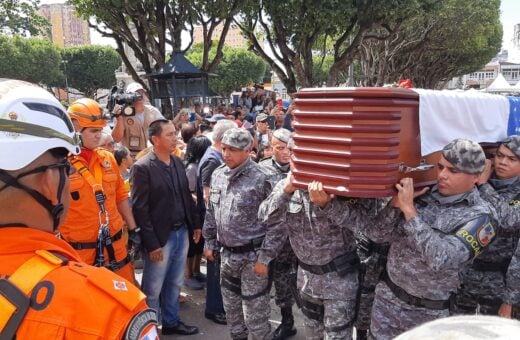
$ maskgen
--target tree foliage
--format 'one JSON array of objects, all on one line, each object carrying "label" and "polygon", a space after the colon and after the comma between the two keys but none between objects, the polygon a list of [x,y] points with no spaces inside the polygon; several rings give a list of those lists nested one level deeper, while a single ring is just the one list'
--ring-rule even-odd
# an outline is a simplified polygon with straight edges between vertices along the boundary
[{"label": "tree foliage", "polygon": [[[352,0],[324,0],[320,1],[304,0],[265,0],[261,2],[250,0],[243,9],[238,23],[251,43],[252,50],[264,59],[276,73],[290,92],[295,92],[297,83],[305,87],[317,85],[314,77],[315,55],[331,55],[333,59],[327,77],[327,86],[334,86],[338,84],[341,73],[346,71],[358,53],[360,44],[369,37],[384,39],[389,34],[376,31],[377,28],[384,28],[387,33],[398,28],[402,22],[420,9],[429,7],[438,0],[394,0],[388,1],[368,0],[364,1]],[[261,41],[264,37],[270,49],[265,49]]]},{"label": "tree foliage", "polygon": [[[149,73],[160,68],[168,59],[168,51],[179,51],[184,52],[190,47],[193,40],[194,25],[200,24],[203,28],[204,44],[202,70],[209,72],[215,70],[222,56],[221,50],[230,25],[237,10],[240,0],[161,0],[139,1],[105,0],[71,0],[69,1],[84,18],[89,20],[89,24],[104,36],[113,38],[117,45],[117,51],[121,56],[128,71],[136,81],[141,81],[138,75],[139,70]],[[142,70],[136,69],[127,56],[129,51],[133,53],[142,66]],[[191,40],[183,50],[182,33],[183,29],[190,34]],[[223,41],[216,46],[216,52],[213,59],[209,59],[209,51],[213,46],[215,39]],[[217,34],[216,25],[222,25],[222,32]],[[130,50],[124,49],[125,43]]]},{"label": "tree foliage", "polygon": [[0,34],[3,34],[11,36],[15,35],[32,36],[45,33],[49,29],[49,25],[48,21],[37,13],[39,2],[39,0],[2,0],[0,3]]},{"label": "tree foliage", "polygon": [[62,54],[64,65],[63,71],[67,77],[68,86],[78,90],[88,97],[96,99],[97,90],[110,88],[116,83],[115,71],[121,64],[121,60],[118,54],[112,47],[104,46],[95,46],[90,46],[68,47],[62,50]]},{"label": "tree foliage", "polygon": [[[117,45],[117,51],[120,55],[128,72],[134,80],[140,82],[145,89],[149,90],[148,86],[139,76],[138,72],[151,73],[164,65],[168,58],[167,51],[178,51],[185,52],[193,42],[194,25],[199,24],[203,25],[204,52],[201,67],[203,71],[210,72],[216,69],[222,57],[223,42],[233,19],[241,0],[158,0],[136,1],[112,0],[68,0],[83,18],[89,20],[89,24],[104,36],[113,38]],[[213,45],[214,38],[223,41],[216,46],[216,52],[213,59],[209,59],[209,51]],[[173,110],[169,100],[163,100],[163,107],[165,115],[171,115]],[[188,31],[191,39],[183,51],[182,32]],[[129,57],[129,52],[134,54],[142,68],[138,70]],[[216,27],[220,24],[223,28],[218,35]]]},{"label": "tree foliage", "polygon": [[[209,84],[210,88],[226,98],[234,91],[239,90],[246,85],[261,81],[265,73],[266,65],[261,58],[250,52],[244,49],[224,46],[223,51],[223,57],[219,65],[215,71],[217,75],[210,78]],[[195,66],[199,67],[203,62],[203,47],[199,44],[194,46],[186,56]],[[216,51],[212,49],[209,54],[211,58]]]},{"label": "tree foliage", "polygon": [[60,68],[61,57],[59,48],[48,40],[37,38],[24,38],[17,36],[11,38],[4,36],[0,36],[0,77],[24,80],[35,83],[45,84],[52,86],[59,84],[63,81],[63,74]]},{"label": "tree foliage", "polygon": [[364,41],[361,47],[360,58],[364,77],[362,81],[365,86],[377,86],[403,78],[408,78],[412,79],[416,87],[432,88],[441,87],[451,78],[476,71],[486,64],[500,50],[502,37],[502,28],[499,17],[500,0],[444,0],[431,11],[422,11],[401,25],[400,29],[391,33],[388,39],[382,41],[373,39]]}]

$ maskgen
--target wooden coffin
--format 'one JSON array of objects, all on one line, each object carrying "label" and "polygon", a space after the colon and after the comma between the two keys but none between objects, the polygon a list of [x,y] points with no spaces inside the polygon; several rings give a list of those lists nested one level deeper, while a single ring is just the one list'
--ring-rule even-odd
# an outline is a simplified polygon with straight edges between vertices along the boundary
[{"label": "wooden coffin", "polygon": [[295,167],[294,172],[297,187],[306,188],[309,182],[317,179],[323,183],[327,192],[349,197],[385,197],[395,194],[395,185],[402,177],[412,177],[417,187],[432,185],[436,178],[435,166],[440,156],[438,152],[426,157],[421,157],[419,131],[419,95],[412,90],[397,88],[317,88],[315,89],[303,89],[296,94],[294,115],[295,145],[293,158]]}]

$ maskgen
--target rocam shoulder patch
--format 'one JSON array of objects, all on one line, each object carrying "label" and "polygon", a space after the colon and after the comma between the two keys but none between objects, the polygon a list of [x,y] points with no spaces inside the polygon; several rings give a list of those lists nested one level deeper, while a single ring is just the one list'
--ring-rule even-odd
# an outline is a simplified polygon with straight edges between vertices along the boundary
[{"label": "rocam shoulder patch", "polygon": [[484,248],[490,244],[494,239],[496,235],[496,229],[488,215],[482,215],[466,223],[457,229],[456,235],[469,250],[473,254],[472,258],[474,258],[480,254]]},{"label": "rocam shoulder patch", "polygon": [[157,330],[157,319],[156,312],[152,309],[147,309],[140,312],[132,318],[127,328],[125,335],[125,340],[158,340],[159,338]]}]

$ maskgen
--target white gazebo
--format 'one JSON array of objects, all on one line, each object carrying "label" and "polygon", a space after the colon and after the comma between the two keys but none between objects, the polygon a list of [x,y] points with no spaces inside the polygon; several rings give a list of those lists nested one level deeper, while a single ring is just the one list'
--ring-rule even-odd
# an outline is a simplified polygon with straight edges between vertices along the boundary
[{"label": "white gazebo", "polygon": [[510,85],[509,84],[502,74],[500,72],[493,82],[483,91],[493,93],[507,93],[518,92],[518,90],[515,85],[514,87]]},{"label": "white gazebo", "polygon": [[485,92],[498,93],[504,93],[515,92],[515,88],[511,86],[501,73],[499,73],[499,74],[495,80],[485,89]]}]

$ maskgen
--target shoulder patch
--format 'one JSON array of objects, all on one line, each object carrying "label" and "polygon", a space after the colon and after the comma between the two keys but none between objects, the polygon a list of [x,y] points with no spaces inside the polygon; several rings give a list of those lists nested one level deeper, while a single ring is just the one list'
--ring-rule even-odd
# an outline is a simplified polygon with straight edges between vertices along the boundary
[{"label": "shoulder patch", "polygon": [[132,318],[126,330],[124,340],[154,340],[159,339],[157,328],[157,317],[156,312],[152,309],[146,309],[141,311],[136,315]]},{"label": "shoulder patch", "polygon": [[136,287],[132,284],[126,281],[117,275],[105,268],[94,267],[81,263],[73,262],[69,262],[69,268],[73,271],[85,277],[90,284],[101,290],[110,296],[119,303],[129,310],[133,310],[145,299],[145,295]]},{"label": "shoulder patch", "polygon": [[483,250],[486,247],[493,241],[496,236],[496,229],[488,215],[482,215],[466,223],[458,228],[456,232],[456,237],[460,239],[473,255],[472,258],[474,258],[480,254]]}]

